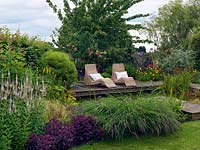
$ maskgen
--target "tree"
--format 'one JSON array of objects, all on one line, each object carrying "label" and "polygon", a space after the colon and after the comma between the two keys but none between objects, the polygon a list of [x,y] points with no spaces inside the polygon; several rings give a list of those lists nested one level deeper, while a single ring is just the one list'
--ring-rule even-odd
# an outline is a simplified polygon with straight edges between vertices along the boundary
[{"label": "tree", "polygon": [[[75,61],[76,65],[78,68],[82,67],[86,63],[95,63],[100,64],[100,63],[104,66],[111,64],[115,62],[122,62],[131,61],[129,57],[131,52],[132,54],[135,49],[133,43],[138,41],[134,41],[128,30],[135,30],[146,29],[139,24],[131,25],[125,22],[141,17],[145,17],[149,14],[139,14],[126,18],[122,17],[127,13],[129,8],[135,4],[140,2],[144,0],[70,0],[72,1],[63,0],[64,4],[63,12],[59,9],[50,0],[46,0],[49,5],[54,11],[62,22],[62,26],[59,28],[55,34],[58,37],[53,39],[53,42],[62,50],[70,54]],[[72,2],[74,6],[72,9],[70,2]]]},{"label": "tree", "polygon": [[144,46],[140,46],[137,51],[140,52],[146,53],[146,47]]},{"label": "tree", "polygon": [[200,26],[198,27],[193,29],[193,33],[189,36],[189,48],[195,52],[195,61],[194,68],[200,70]]},{"label": "tree", "polygon": [[154,39],[154,41],[160,45],[161,49],[165,50],[169,48],[174,48],[178,46],[180,47],[180,45],[187,49],[188,45],[188,36],[192,31],[199,21],[200,15],[200,5],[199,0],[190,0],[186,3],[184,4],[182,0],[173,0],[159,9],[159,11],[158,16],[157,16],[149,23],[148,24],[149,29],[149,34],[152,39]]},{"label": "tree", "polygon": [[11,77],[15,77],[17,73],[19,78],[23,78],[25,77],[25,73],[26,71],[26,74],[29,69],[36,70],[40,65],[39,61],[38,61],[43,54],[47,51],[54,48],[53,47],[50,43],[49,43],[42,41],[37,37],[33,37],[31,38],[27,35],[26,34],[22,34],[19,30],[14,33],[10,33],[12,32],[6,27],[2,27],[4,28],[0,28],[0,75],[1,73],[5,73],[7,74],[9,70]]}]

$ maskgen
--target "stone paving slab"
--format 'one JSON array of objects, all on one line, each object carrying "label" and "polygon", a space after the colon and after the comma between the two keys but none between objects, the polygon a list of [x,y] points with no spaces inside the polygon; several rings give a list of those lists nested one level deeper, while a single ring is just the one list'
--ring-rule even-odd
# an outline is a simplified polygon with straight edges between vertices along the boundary
[{"label": "stone paving slab", "polygon": [[183,106],[182,110],[185,112],[193,114],[200,113],[200,104],[198,104],[190,102],[183,102]]}]

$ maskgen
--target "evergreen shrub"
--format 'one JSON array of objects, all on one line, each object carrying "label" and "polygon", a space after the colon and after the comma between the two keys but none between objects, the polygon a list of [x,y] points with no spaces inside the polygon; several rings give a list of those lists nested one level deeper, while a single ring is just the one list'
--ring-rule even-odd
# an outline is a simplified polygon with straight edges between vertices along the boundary
[{"label": "evergreen shrub", "polygon": [[53,51],[48,51],[42,56],[41,61],[44,68],[47,67],[49,67],[51,71],[52,69],[53,75],[55,75],[57,80],[55,81],[59,80],[68,88],[70,88],[73,82],[77,80],[77,71],[74,62],[72,62],[67,54],[63,52]]}]

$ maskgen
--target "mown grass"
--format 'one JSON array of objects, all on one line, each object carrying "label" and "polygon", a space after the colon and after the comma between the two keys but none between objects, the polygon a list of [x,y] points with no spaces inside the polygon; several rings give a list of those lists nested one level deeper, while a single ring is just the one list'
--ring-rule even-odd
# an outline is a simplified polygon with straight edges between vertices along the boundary
[{"label": "mown grass", "polygon": [[75,150],[199,150],[200,148],[200,142],[199,144],[200,138],[200,121],[194,121],[192,122],[183,123],[182,125],[182,129],[179,131],[177,133],[165,136],[159,136],[155,137],[151,136],[140,137],[139,139],[133,138],[127,138],[122,141],[106,141],[95,143],[96,142],[76,148],[72,149]]}]

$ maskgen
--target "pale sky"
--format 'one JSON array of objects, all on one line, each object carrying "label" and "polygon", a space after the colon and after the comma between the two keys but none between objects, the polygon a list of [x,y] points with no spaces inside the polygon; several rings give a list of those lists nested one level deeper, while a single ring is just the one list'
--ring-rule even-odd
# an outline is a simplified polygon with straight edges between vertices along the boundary
[{"label": "pale sky", "polygon": [[[13,32],[15,32],[19,28],[22,33],[26,33],[30,36],[38,36],[42,39],[47,41],[51,41],[51,40],[50,36],[55,28],[59,28],[61,24],[57,17],[53,12],[46,2],[46,0],[0,0],[0,27],[7,26]],[[156,14],[158,10],[158,8],[169,2],[171,0],[143,0],[145,1],[139,3],[135,5],[129,9],[129,13],[125,16],[129,16],[140,13],[145,13]],[[56,4],[58,4],[58,6],[62,7],[62,4],[63,0],[51,0]],[[135,22],[142,22],[148,19],[137,19],[139,20],[135,20]]]}]

